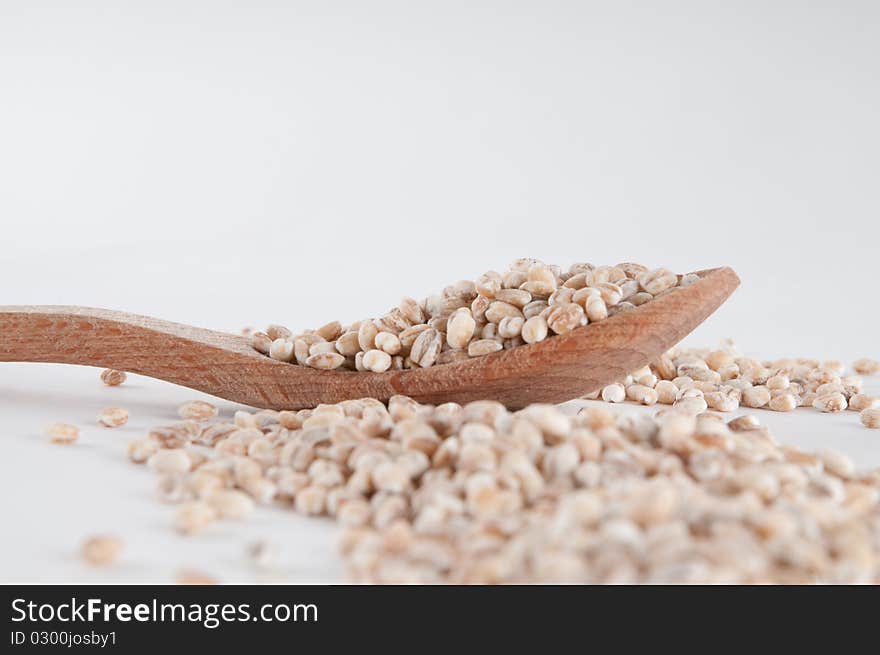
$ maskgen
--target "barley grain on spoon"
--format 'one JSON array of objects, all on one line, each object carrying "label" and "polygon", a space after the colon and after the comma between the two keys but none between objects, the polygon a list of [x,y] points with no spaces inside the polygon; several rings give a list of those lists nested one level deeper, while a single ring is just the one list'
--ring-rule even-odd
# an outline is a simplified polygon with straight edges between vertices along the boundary
[{"label": "barley grain on spoon", "polygon": [[[297,334],[282,325],[270,325],[265,332],[251,333],[252,346],[258,351],[280,361],[327,370],[335,369],[378,372],[391,369],[424,368],[458,361],[466,357],[481,357],[501,350],[539,342],[546,338],[567,333],[590,322],[600,322],[613,314],[631,310],[678,286],[686,286],[686,276],[678,276],[665,269],[650,270],[642,265],[602,266],[575,263],[566,272],[560,267],[525,258],[513,262],[505,273],[487,272],[474,281],[459,281],[420,301],[405,297],[399,305],[381,317],[361,320],[346,326],[337,321]],[[384,352],[394,358],[386,369],[385,358],[372,355],[364,361],[370,351]],[[498,339],[500,348],[489,343]]]}]

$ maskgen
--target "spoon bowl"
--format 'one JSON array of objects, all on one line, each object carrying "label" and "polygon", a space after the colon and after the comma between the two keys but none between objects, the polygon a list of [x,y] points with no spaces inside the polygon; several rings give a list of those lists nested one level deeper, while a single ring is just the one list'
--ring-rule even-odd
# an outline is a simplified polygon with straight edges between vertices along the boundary
[{"label": "spoon bowl", "polygon": [[634,309],[541,341],[465,360],[424,368],[381,372],[323,371],[272,359],[254,350],[246,337],[116,311],[68,306],[0,306],[0,361],[78,364],[118,369],[163,380],[254,407],[274,409],[299,409],[368,396],[384,401],[400,393],[423,403],[464,402],[492,398],[515,410],[533,402],[557,403],[591,393],[650,363],[692,331],[727,299],[740,282],[734,271],[726,267],[697,272],[701,279],[686,287],[678,288]]}]

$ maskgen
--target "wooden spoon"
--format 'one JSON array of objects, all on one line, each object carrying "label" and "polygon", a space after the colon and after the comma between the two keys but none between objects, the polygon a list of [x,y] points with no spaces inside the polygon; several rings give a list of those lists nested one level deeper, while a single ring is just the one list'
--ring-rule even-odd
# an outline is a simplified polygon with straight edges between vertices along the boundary
[{"label": "wooden spoon", "polygon": [[153,377],[259,408],[296,409],[364,397],[386,400],[396,394],[404,394],[422,402],[435,403],[495,399],[514,409],[535,402],[557,403],[588,394],[649,363],[678,342],[717,309],[739,284],[738,276],[728,267],[698,272],[701,279],[688,287],[676,289],[635,309],[531,345],[526,345],[471,359],[427,368],[382,372],[323,371],[273,360],[253,349],[246,337],[109,310],[61,306],[0,306],[0,361],[68,363],[112,368]]}]

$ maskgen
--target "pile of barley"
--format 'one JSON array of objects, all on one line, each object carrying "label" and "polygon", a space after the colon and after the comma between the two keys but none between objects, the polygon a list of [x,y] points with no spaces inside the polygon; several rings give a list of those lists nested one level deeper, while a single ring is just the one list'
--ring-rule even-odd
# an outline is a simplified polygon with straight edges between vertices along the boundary
[{"label": "pile of barley", "polygon": [[623,263],[613,266],[596,266],[586,263],[573,264],[566,273],[558,266],[547,265],[531,258],[514,261],[507,273],[487,272],[474,281],[461,281],[419,302],[409,297],[381,318],[364,320],[345,326],[337,321],[294,335],[288,328],[278,325],[269,326],[265,332],[252,332],[250,336],[255,349],[275,359],[316,368],[381,372],[393,369],[428,367],[540,341],[555,334],[564,334],[589,322],[601,321],[613,314],[630,310],[680,286],[687,286],[700,278],[693,274],[680,276],[662,268],[650,270],[641,264]]},{"label": "pile of barley", "polygon": [[160,498],[178,505],[174,521],[182,533],[194,534],[216,520],[242,518],[257,504],[281,504],[307,515],[330,515],[346,527],[342,549],[354,580],[386,583],[627,582],[880,582],[880,470],[858,474],[847,457],[831,452],[811,454],[779,443],[751,416],[727,422],[688,403],[648,416],[615,417],[604,407],[588,407],[573,417],[550,405],[533,405],[515,413],[492,401],[427,406],[398,395],[386,406],[371,398],[293,412],[237,412],[232,423],[217,417],[203,404],[181,407],[182,423],[155,429],[128,449],[133,462],[146,462],[157,473]]},{"label": "pile of barley", "polygon": [[[591,397],[614,403],[632,400],[649,406],[656,403],[686,407],[693,411],[715,410],[722,412],[732,412],[743,406],[751,408],[765,408],[777,411],[791,411],[798,407],[811,407],[823,412],[837,412],[847,409],[862,412],[862,422],[870,428],[880,400],[862,392],[863,380],[857,375],[846,375],[845,365],[838,361],[826,361],[804,358],[792,358],[764,361],[742,355],[732,342],[725,342],[718,349],[696,348],[673,348],[654,363],[629,375],[622,383],[610,384]],[[853,371],[870,374],[880,371],[880,363],[864,357],[853,364]]]}]

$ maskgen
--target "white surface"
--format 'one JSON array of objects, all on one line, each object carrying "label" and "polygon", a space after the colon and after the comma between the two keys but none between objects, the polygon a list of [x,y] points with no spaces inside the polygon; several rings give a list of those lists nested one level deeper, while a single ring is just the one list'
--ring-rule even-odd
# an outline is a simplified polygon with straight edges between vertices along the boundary
[{"label": "white surface", "polygon": [[[343,570],[336,554],[336,528],[330,521],[310,520],[289,511],[261,508],[245,521],[216,523],[194,538],[179,536],[172,526],[174,506],[159,503],[154,494],[155,475],[146,468],[129,462],[125,453],[127,444],[153,427],[177,421],[176,407],[184,401],[201,398],[213,401],[228,415],[240,407],[183,388],[131,374],[123,386],[108,388],[99,381],[100,369],[68,366],[5,364],[0,367],[0,414],[3,418],[4,457],[0,458],[0,490],[3,530],[0,582],[142,582],[171,583],[180,569],[195,569],[215,576],[223,582],[261,582],[322,583],[342,580]],[[125,541],[125,551],[119,565],[105,569],[89,567],[79,560],[79,546],[84,537],[104,533],[116,534]],[[248,545],[263,539],[277,545],[281,555],[277,569],[266,572],[254,567],[245,553]],[[57,421],[73,423],[83,428],[80,440],[74,445],[53,445],[43,433],[44,426]],[[97,425],[96,413],[108,405],[128,408],[131,420],[123,427],[110,429]]]},{"label": "white surface", "polygon": [[[738,270],[744,286],[689,342],[708,345],[731,336],[750,354],[834,358],[878,357],[877,248],[880,241],[880,84],[880,4],[863,0],[808,7],[799,2],[464,2],[276,2],[134,1],[125,3],[0,0],[0,303],[100,305],[228,331],[275,321],[308,328],[334,318],[352,320],[384,311],[404,294],[421,296],[524,255],[556,262],[637,260],[685,271],[725,264]],[[318,581],[338,576],[327,527],[287,515],[221,531],[196,542],[182,541],[167,530],[167,510],[152,503],[147,476],[120,461],[121,442],[170,417],[175,405],[193,394],[143,379],[123,390],[103,390],[90,370],[0,364],[2,553],[0,579],[56,581],[94,578],[71,559],[78,538],[94,530],[119,528],[130,542],[126,563],[115,579],[169,580],[175,567],[200,565],[230,581],[249,577],[239,560],[244,543],[266,529],[291,545],[289,578]],[[854,418],[808,415],[767,417],[814,445],[838,446],[876,465],[875,433],[855,429]],[[74,450],[50,449],[37,434],[52,419],[90,425],[97,410],[118,396],[134,411],[131,426],[120,433],[92,428]]]}]

